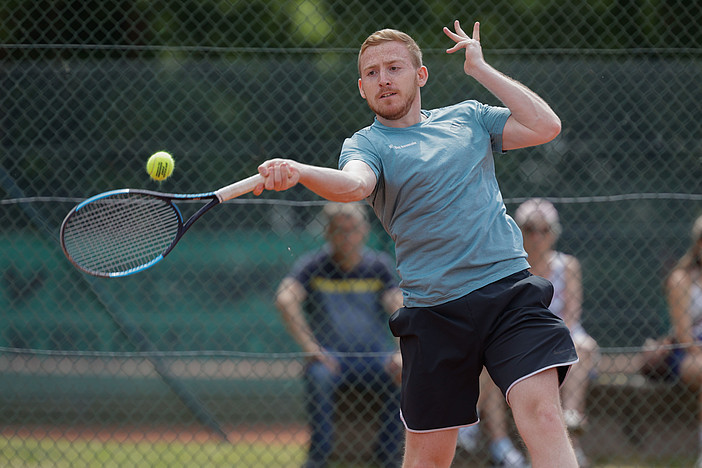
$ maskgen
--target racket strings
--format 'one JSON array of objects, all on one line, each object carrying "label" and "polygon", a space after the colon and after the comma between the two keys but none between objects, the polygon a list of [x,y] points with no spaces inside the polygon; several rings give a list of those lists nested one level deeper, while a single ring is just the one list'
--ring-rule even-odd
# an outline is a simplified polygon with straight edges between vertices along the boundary
[{"label": "racket strings", "polygon": [[71,258],[84,269],[105,274],[120,273],[141,267],[156,259],[170,246],[176,237],[181,223],[180,214],[173,205],[161,199],[140,194],[120,193],[96,200],[85,205],[75,212],[67,222],[64,231],[64,245]]}]

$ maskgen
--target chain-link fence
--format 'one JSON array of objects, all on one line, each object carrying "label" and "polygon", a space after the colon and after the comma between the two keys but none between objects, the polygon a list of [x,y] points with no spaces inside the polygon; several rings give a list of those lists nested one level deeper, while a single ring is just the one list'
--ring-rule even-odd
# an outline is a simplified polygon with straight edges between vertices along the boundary
[{"label": "chain-link fence", "polygon": [[[95,279],[73,270],[58,244],[58,228],[69,209],[88,195],[129,186],[184,194],[210,191],[256,172],[257,164],[274,156],[334,167],[343,139],[370,123],[373,116],[357,92],[356,54],[362,40],[377,28],[394,27],[412,34],[422,47],[431,78],[423,93],[423,108],[433,108],[472,98],[496,105],[495,98],[463,74],[461,57],[444,54],[449,42],[440,29],[458,17],[466,24],[480,19],[483,50],[489,63],[535,90],[551,104],[563,121],[562,135],[549,144],[496,157],[498,176],[510,213],[527,197],[548,197],[559,209],[563,230],[556,247],[579,258],[583,276],[583,326],[600,345],[600,362],[586,381],[588,430],[579,439],[592,464],[605,466],[692,466],[699,451],[697,394],[681,384],[651,381],[636,372],[645,338],[662,336],[671,326],[662,281],[689,246],[691,224],[702,211],[702,131],[699,107],[702,97],[702,9],[700,2],[679,0],[619,1],[354,1],[322,0],[270,1],[13,1],[0,3],[0,135],[1,141],[0,200],[0,465],[9,466],[191,466],[292,467],[304,464],[309,441],[302,376],[306,357],[289,334],[273,302],[277,286],[296,260],[324,243],[320,198],[302,189],[230,201],[198,222],[165,261],[141,275],[113,280]],[[383,401],[371,393],[347,388],[339,392],[333,462],[340,467],[375,466],[372,443]],[[144,168],[147,156],[159,150],[170,151],[176,158],[175,175],[161,184],[149,180]],[[455,466],[481,466],[489,459],[488,440],[472,453],[458,449]],[[369,245],[393,255],[392,243],[374,220]]]}]

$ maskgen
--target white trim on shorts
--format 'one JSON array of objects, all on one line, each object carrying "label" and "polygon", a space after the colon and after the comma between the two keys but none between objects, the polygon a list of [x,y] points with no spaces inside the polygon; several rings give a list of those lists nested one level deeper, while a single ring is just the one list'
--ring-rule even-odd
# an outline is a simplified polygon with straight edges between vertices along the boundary
[{"label": "white trim on shorts", "polygon": [[565,377],[562,383],[559,383],[559,388],[564,384],[571,370],[573,365],[579,362],[579,357],[573,361],[555,364],[542,368],[520,378],[514,381],[508,388],[506,394],[506,400],[507,404],[511,407],[509,399],[510,392],[515,385],[520,382],[532,376],[547,370],[553,368],[568,366]]},{"label": "white trim on shorts", "polygon": [[459,425],[455,426],[438,428],[434,429],[424,430],[418,430],[410,429],[407,425],[404,418],[401,409],[400,412],[400,417],[403,424],[408,432],[420,434],[421,433],[431,433],[436,432],[453,429],[459,429],[463,427],[469,427],[477,424],[480,422],[480,418],[476,421],[472,423]]}]

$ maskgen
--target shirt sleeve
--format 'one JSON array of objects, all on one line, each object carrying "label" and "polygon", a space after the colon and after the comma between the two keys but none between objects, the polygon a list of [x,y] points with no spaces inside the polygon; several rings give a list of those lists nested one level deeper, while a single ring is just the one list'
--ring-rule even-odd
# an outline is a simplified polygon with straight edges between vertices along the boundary
[{"label": "shirt sleeve", "polygon": [[338,169],[342,169],[350,160],[359,160],[365,162],[375,174],[379,180],[381,172],[381,163],[377,153],[372,145],[366,137],[357,132],[351,137],[346,139],[343,143],[339,159]]},{"label": "shirt sleeve", "polygon": [[511,113],[510,109],[503,107],[497,107],[481,104],[479,113],[482,124],[486,129],[490,135],[492,151],[496,153],[503,153],[505,152],[502,147],[504,126]]}]

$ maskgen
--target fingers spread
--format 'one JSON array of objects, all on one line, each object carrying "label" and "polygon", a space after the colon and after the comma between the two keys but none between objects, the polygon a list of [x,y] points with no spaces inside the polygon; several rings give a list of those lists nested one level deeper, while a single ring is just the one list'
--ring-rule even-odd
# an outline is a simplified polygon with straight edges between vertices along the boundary
[{"label": "fingers spread", "polygon": [[460,49],[465,47],[464,41],[469,38],[466,36],[461,36],[455,33],[448,28],[444,26],[443,30],[446,35],[456,43],[455,45],[445,51],[448,53],[452,53]]},{"label": "fingers spread", "polygon": [[460,37],[452,31],[447,27],[443,27],[443,30],[446,35],[450,38],[455,41],[460,40]]},{"label": "fingers spread", "polygon": [[466,33],[461,28],[459,20],[455,20],[454,24],[454,28],[457,34],[458,34],[464,37],[467,37]]}]

